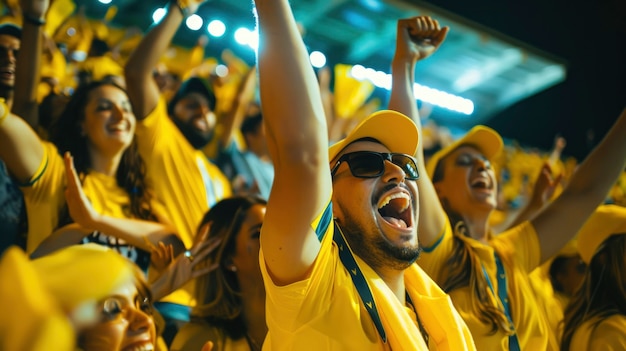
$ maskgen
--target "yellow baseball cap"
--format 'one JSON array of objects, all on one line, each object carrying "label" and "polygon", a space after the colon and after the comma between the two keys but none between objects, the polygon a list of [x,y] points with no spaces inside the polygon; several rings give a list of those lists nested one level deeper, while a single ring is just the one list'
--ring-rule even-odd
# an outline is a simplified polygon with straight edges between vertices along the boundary
[{"label": "yellow baseball cap", "polygon": [[503,148],[503,141],[500,135],[494,130],[488,127],[482,125],[478,125],[473,128],[461,138],[457,140],[435,153],[428,161],[426,168],[428,174],[431,179],[440,160],[444,158],[449,154],[462,145],[472,145],[478,148],[485,156],[488,160],[492,160]]},{"label": "yellow baseball cap", "polygon": [[378,141],[388,148],[391,152],[407,154],[414,156],[417,150],[418,142],[418,131],[414,122],[409,118],[403,114],[392,110],[381,110],[370,115],[361,122],[343,139],[332,145],[329,149],[329,160],[333,160],[343,149],[353,142],[365,138],[372,138]]},{"label": "yellow baseball cap", "polygon": [[82,323],[90,324],[95,316],[93,308],[98,301],[106,297],[115,289],[134,280],[133,263],[111,249],[97,244],[83,244],[70,246],[34,260],[31,263],[38,276],[39,280],[44,287],[54,298],[65,311],[76,313],[75,317]]},{"label": "yellow baseball cap", "polygon": [[585,263],[589,264],[594,255],[598,252],[604,241],[611,236],[617,234],[626,234],[626,207],[614,205],[600,205],[588,219],[578,233],[578,250],[582,259]]}]

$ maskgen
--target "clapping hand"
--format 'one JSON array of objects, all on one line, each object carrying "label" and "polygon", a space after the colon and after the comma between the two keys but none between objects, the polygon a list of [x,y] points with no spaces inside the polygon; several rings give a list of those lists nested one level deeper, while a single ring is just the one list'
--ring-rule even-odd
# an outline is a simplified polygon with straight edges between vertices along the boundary
[{"label": "clapping hand", "polygon": [[67,186],[65,192],[66,201],[71,218],[82,227],[86,229],[95,229],[96,224],[99,222],[100,214],[96,212],[82,189],[82,185],[74,167],[73,158],[69,152],[65,152],[64,157]]}]

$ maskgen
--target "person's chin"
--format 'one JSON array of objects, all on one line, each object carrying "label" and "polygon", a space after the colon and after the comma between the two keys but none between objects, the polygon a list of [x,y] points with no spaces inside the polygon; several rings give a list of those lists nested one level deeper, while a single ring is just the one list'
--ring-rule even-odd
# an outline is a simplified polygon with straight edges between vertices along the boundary
[{"label": "person's chin", "polygon": [[14,88],[15,83],[14,79],[0,79],[0,89],[5,90],[13,90]]},{"label": "person's chin", "polygon": [[211,134],[206,132],[202,133],[195,131],[193,132],[195,133],[190,133],[186,135],[187,139],[190,143],[195,149],[201,149],[208,145],[211,140]]}]

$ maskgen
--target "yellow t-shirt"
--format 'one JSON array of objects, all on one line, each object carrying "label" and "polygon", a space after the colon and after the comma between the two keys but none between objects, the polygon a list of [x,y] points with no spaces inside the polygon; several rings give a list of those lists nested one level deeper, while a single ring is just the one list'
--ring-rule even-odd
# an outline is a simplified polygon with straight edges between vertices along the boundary
[{"label": "yellow t-shirt", "polygon": [[[472,247],[482,263],[496,292],[499,290],[496,274],[497,269],[493,250],[496,249],[502,261],[506,274],[508,289],[508,297],[513,323],[516,327],[520,346],[522,350],[546,350],[548,346],[548,328],[535,300],[533,291],[529,284],[528,274],[540,263],[540,247],[536,233],[530,222],[525,222],[492,238],[488,246],[470,238],[462,237],[465,242]],[[500,331],[490,335],[490,327],[479,320],[473,309],[469,287],[462,287],[448,293],[456,308],[467,324],[471,332],[478,350],[508,350],[509,338],[504,332]],[[438,284],[442,285],[448,277],[449,271],[447,262],[452,254],[453,244],[453,232],[448,222],[441,238],[432,246],[424,249],[421,257],[417,262]],[[490,294],[495,304],[498,298],[497,294]]]},{"label": "yellow t-shirt", "polygon": [[214,342],[213,350],[228,351],[250,351],[250,347],[245,337],[235,340],[228,337],[219,329],[205,323],[195,322],[189,322],[184,325],[177,333],[170,347],[169,351],[199,351],[209,341]]},{"label": "yellow t-shirt", "polygon": [[[162,97],[153,111],[135,127],[139,151],[147,166],[147,179],[153,188],[158,201],[166,207],[169,219],[187,248],[192,246],[197,227],[204,215],[212,205],[224,198],[231,196],[232,192],[230,184],[219,168],[209,161],[202,151],[193,148],[168,115],[166,101]],[[193,300],[193,281],[162,300],[190,306],[195,304]]]},{"label": "yellow t-shirt", "polygon": [[559,348],[562,332],[561,327],[561,323],[563,319],[564,307],[557,298],[550,279],[546,274],[544,267],[540,266],[531,272],[529,276],[530,285],[534,292],[536,301],[540,311],[541,311],[549,328],[549,346],[546,350],[559,350]]},{"label": "yellow t-shirt", "polygon": [[605,319],[595,327],[592,326],[598,319],[590,320],[582,324],[576,331],[573,336],[570,346],[570,351],[589,351],[587,350],[619,351],[626,350],[626,316],[622,315],[614,315]]},{"label": "yellow t-shirt", "polygon": [[277,286],[272,282],[266,267],[262,247],[259,258],[266,289],[266,318],[269,330],[264,345],[264,350],[447,350],[475,350],[468,328],[452,306],[450,299],[416,264],[405,270],[405,283],[418,315],[429,336],[429,347],[424,341],[415,321],[379,276],[359,258],[355,257],[371,291],[387,337],[387,344],[383,342],[354,285],[349,272],[339,258],[339,247],[333,240],[334,227],[332,216],[322,216],[329,210],[330,202],[327,208],[312,224],[313,231],[323,234],[320,251],[307,279],[285,286]]},{"label": "yellow t-shirt", "polygon": [[[56,229],[60,220],[59,215],[65,204],[65,193],[66,179],[64,162],[57,149],[52,143],[41,141],[45,152],[40,167],[28,185],[22,187],[27,208],[29,229],[27,247],[29,253],[35,250],[40,243]],[[133,218],[129,209],[130,199],[126,191],[118,186],[115,178],[91,170],[84,178],[82,189],[96,212],[108,216],[118,218]],[[114,238],[101,233],[96,232],[84,238],[84,242],[90,241],[113,248],[136,263],[145,271],[149,263],[149,253],[126,244],[123,240]]]},{"label": "yellow t-shirt", "polygon": [[191,247],[197,227],[207,210],[218,201],[232,195],[230,183],[217,166],[210,162],[202,152],[193,148],[168,115],[165,99],[160,99],[155,109],[142,121],[137,125],[136,132],[140,153],[147,165],[147,176],[148,180],[155,190],[155,194],[159,201],[167,208],[170,219],[177,230],[186,247]]}]

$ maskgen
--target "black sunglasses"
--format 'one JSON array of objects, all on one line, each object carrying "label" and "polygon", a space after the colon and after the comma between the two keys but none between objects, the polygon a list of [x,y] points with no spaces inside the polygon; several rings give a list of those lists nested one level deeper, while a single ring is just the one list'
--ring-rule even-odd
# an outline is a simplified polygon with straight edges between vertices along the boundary
[{"label": "black sunglasses", "polygon": [[344,161],[348,163],[351,172],[354,177],[363,178],[374,178],[379,177],[384,174],[385,168],[385,159],[398,166],[404,171],[406,180],[417,180],[419,177],[417,166],[414,158],[406,154],[396,153],[381,153],[369,151],[358,151],[356,152],[348,153],[341,156],[331,170],[331,177],[334,177],[340,165]]}]

